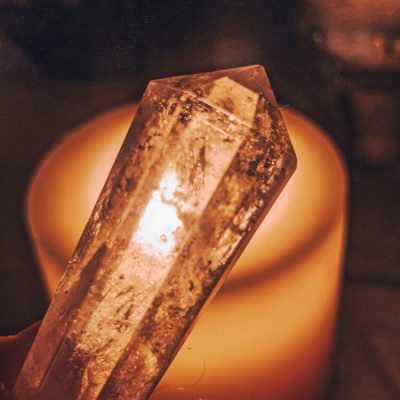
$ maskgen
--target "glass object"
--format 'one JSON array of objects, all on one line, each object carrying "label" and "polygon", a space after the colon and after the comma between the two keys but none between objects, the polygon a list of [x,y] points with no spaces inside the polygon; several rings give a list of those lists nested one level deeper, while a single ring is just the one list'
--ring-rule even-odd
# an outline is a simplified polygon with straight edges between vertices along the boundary
[{"label": "glass object", "polygon": [[296,158],[264,70],[260,65],[230,70],[152,81],[147,88],[135,119],[113,167],[43,323],[16,384],[14,392],[18,399],[142,399],[148,397],[177,352],[199,311],[232,266],[295,168]]}]

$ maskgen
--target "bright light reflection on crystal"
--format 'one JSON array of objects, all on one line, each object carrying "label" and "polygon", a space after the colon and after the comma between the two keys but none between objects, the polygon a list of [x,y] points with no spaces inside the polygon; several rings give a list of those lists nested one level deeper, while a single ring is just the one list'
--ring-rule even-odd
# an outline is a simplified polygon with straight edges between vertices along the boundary
[{"label": "bright light reflection on crystal", "polygon": [[178,216],[176,206],[170,204],[174,198],[174,193],[178,186],[178,180],[175,172],[170,172],[164,176],[160,183],[160,189],[154,191],[140,221],[136,235],[132,238],[132,242],[138,242],[147,247],[151,247],[151,250],[167,255],[174,247],[176,243],[175,236],[176,231],[182,227],[182,222]]}]

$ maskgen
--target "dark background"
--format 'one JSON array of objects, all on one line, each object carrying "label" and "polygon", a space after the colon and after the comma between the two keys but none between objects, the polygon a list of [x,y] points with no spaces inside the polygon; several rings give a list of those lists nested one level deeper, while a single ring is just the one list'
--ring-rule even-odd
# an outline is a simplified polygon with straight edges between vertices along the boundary
[{"label": "dark background", "polygon": [[[349,236],[334,358],[327,399],[399,399],[400,393],[400,164],[396,138],[400,137],[399,126],[399,70],[366,72],[363,68],[353,68],[315,48],[312,38],[298,33],[304,2],[293,0],[269,1],[78,1],[0,1],[0,78],[1,202],[0,334],[14,333],[42,317],[48,305],[27,235],[24,218],[24,196],[29,179],[40,159],[64,133],[91,116],[140,96],[148,80],[158,77],[256,63],[265,65],[279,101],[298,109],[314,119],[330,133],[345,155],[350,175]],[[391,152],[387,151],[374,158],[374,149],[365,152],[359,144],[365,128],[376,135],[378,146],[385,130],[395,139]]]}]

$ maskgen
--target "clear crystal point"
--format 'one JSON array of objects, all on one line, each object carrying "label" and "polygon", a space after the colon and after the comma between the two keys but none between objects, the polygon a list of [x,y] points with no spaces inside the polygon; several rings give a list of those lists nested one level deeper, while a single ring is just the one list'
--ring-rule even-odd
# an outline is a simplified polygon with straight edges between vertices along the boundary
[{"label": "clear crystal point", "polygon": [[221,283],[295,168],[296,158],[264,70],[260,65],[150,81],[136,116],[63,278],[17,381],[14,392],[18,400],[40,400],[147,399],[181,345],[200,310]]}]

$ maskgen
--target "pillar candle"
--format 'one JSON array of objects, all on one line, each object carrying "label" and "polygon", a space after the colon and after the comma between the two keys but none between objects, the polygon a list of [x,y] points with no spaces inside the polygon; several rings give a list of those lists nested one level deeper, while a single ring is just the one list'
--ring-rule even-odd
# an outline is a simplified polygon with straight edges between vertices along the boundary
[{"label": "pillar candle", "polygon": [[[323,391],[332,345],[346,228],[346,196],[347,184],[344,164],[339,152],[323,131],[309,119],[293,110],[283,108],[282,113],[298,158],[297,170],[235,266],[224,286],[200,319],[153,394],[151,400],[184,399],[216,399],[243,400],[318,399]],[[33,178],[27,195],[27,213],[28,225],[49,296],[53,294],[62,275],[65,266],[80,236],[136,110],[136,105],[128,105],[112,110],[85,123],[66,135],[42,161]]]}]

